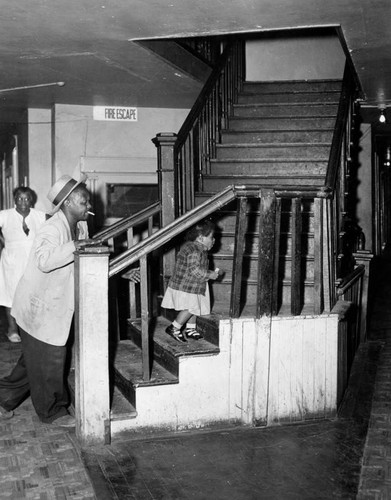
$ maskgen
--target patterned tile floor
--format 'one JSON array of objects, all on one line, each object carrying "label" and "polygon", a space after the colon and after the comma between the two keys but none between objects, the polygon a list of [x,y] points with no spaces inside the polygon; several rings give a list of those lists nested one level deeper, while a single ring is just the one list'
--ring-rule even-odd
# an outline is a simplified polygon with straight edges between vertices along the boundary
[{"label": "patterned tile floor", "polygon": [[[14,417],[8,420],[0,420],[0,499],[64,500],[68,499],[81,500],[96,499],[95,494],[88,476],[84,468],[74,436],[74,431],[64,429],[56,426],[41,423],[35,413],[29,397],[15,412]],[[5,376],[10,372],[20,354],[20,346],[9,342],[0,323],[0,376]]]}]

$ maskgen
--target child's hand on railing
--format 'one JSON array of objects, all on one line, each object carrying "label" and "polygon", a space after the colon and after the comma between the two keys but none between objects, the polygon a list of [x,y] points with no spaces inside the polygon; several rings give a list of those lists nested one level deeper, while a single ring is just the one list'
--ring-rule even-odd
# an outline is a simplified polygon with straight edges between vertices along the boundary
[{"label": "child's hand on railing", "polygon": [[215,280],[219,278],[219,276],[224,274],[223,271],[222,271],[218,268],[216,268],[212,273],[210,276],[210,279]]},{"label": "child's hand on railing", "polygon": [[134,268],[121,275],[121,277],[129,280],[133,282],[135,282],[139,283],[141,279],[140,276],[140,268]]}]

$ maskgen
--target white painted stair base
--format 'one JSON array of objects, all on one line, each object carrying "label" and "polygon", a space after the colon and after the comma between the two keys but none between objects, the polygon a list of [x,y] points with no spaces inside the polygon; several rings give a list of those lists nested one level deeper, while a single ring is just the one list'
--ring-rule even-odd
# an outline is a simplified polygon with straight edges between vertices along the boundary
[{"label": "white painted stair base", "polygon": [[137,418],[111,422],[111,435],[126,430],[169,430],[176,431],[222,424],[259,425],[269,425],[291,421],[300,421],[311,418],[325,418],[335,415],[337,407],[338,339],[338,315],[330,313],[317,316],[277,317],[273,318],[221,320],[220,325],[220,351],[219,355],[193,356],[182,356],[179,361],[179,384],[142,387],[136,388],[136,402]]}]

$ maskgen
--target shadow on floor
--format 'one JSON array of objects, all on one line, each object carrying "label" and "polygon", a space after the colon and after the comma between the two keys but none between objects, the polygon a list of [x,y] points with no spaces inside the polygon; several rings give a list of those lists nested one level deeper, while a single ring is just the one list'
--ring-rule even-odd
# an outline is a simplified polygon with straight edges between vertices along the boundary
[{"label": "shadow on floor", "polygon": [[296,499],[356,499],[360,477],[361,464],[371,408],[372,395],[376,376],[376,368],[383,344],[381,338],[364,344],[359,348],[351,372],[350,383],[337,419],[317,421],[280,427],[258,428],[238,428],[215,431],[201,431],[178,433],[168,436],[142,438],[124,434],[119,437],[109,446],[94,447],[82,451],[82,457],[98,499],[162,499],[169,500],[200,499],[232,500],[269,499],[283,500]]}]

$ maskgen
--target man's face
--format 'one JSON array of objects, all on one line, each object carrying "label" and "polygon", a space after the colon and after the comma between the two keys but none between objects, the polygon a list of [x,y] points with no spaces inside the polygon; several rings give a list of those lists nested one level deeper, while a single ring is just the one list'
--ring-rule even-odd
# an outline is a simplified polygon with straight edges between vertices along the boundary
[{"label": "man's face", "polygon": [[69,196],[68,201],[68,208],[75,220],[80,221],[88,219],[88,212],[91,208],[89,192],[86,189],[82,188],[81,189],[77,189]]}]

